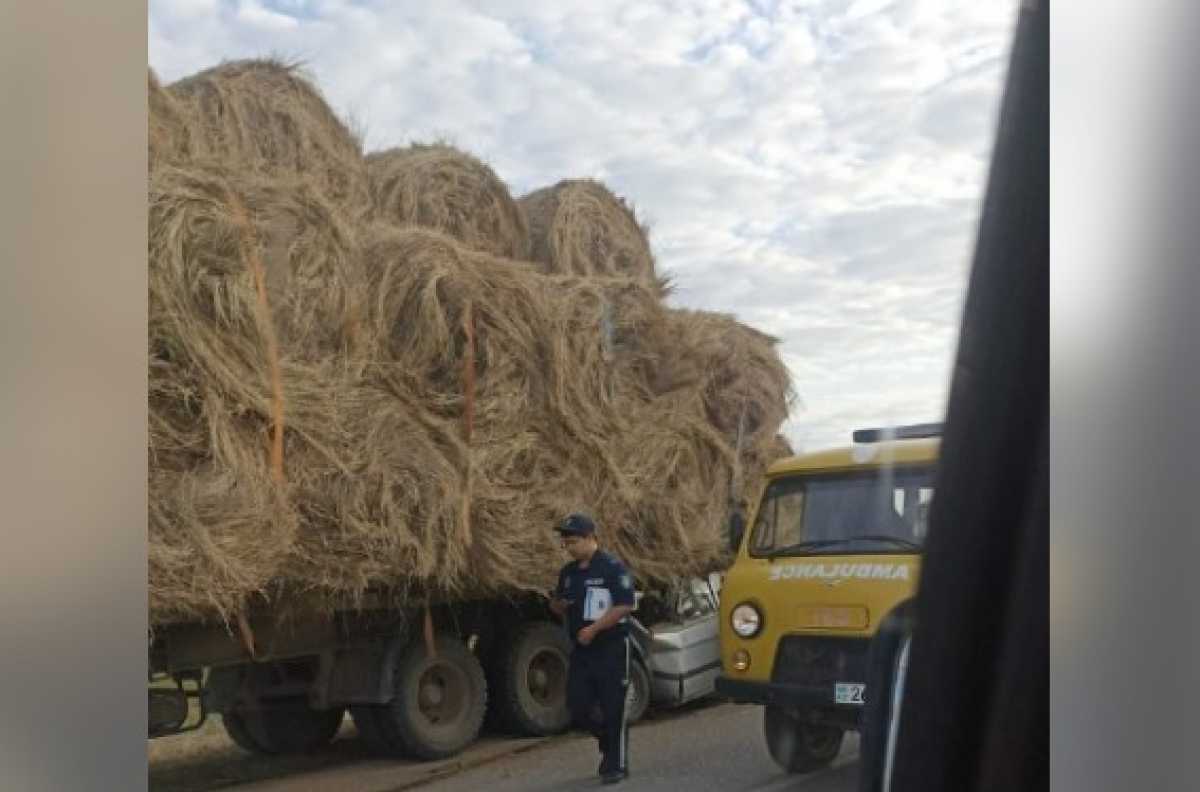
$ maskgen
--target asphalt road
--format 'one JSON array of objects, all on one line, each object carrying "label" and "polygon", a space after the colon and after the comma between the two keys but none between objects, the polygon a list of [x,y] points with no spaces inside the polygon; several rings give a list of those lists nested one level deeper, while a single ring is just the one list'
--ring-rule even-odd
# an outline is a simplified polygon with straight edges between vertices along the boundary
[{"label": "asphalt road", "polygon": [[[266,757],[250,755],[233,746],[215,719],[200,732],[150,742],[149,788],[157,792],[206,792],[219,789],[243,792],[394,792],[417,789],[432,792],[520,791],[553,792],[602,788],[596,775],[598,756],[593,738],[581,736],[563,736],[547,739],[514,739],[488,734],[456,758],[431,763],[373,758],[347,718],[338,741],[313,755],[298,757]],[[809,775],[788,775],[779,770],[767,754],[762,735],[762,708],[709,702],[691,705],[675,712],[656,712],[630,731],[631,778],[612,789],[683,792],[799,789],[803,792],[854,792],[857,784],[858,737],[849,734],[832,769]]]},{"label": "asphalt road", "polygon": [[585,789],[700,791],[767,791],[797,789],[807,792],[854,792],[857,787],[858,737],[847,734],[841,754],[830,769],[809,775],[788,775],[779,770],[768,754],[762,736],[762,710],[758,706],[719,704],[691,708],[639,724],[632,729],[630,739],[631,777],[615,787],[602,787],[596,774],[598,755],[594,740],[589,737],[560,738],[519,754],[509,756],[419,787],[430,792],[562,792]]}]

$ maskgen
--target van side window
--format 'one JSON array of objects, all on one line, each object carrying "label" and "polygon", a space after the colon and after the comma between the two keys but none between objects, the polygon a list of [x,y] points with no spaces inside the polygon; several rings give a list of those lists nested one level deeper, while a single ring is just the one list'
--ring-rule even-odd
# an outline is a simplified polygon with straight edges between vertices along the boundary
[{"label": "van side window", "polygon": [[804,499],[804,492],[802,483],[798,481],[780,481],[772,484],[764,494],[763,501],[759,510],[755,527],[753,549],[760,552],[801,541]]}]

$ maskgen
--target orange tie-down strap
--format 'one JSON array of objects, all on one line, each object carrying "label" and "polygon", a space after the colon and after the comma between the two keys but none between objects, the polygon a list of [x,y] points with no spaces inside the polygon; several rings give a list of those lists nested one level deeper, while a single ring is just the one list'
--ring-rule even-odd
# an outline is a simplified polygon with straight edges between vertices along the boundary
[{"label": "orange tie-down strap", "polygon": [[272,474],[276,481],[281,484],[285,482],[283,456],[283,438],[285,422],[282,377],[279,356],[279,346],[266,287],[266,272],[259,254],[254,228],[244,206],[238,197],[229,193],[229,204],[234,222],[239,227],[242,257],[254,278],[260,315],[260,328],[266,341],[272,396],[272,440],[270,454]]},{"label": "orange tie-down strap", "polygon": [[[266,273],[259,253],[254,227],[243,203],[234,193],[228,192],[228,203],[234,223],[238,226],[242,258],[254,277],[259,313],[259,325],[266,342],[272,396],[271,417],[272,433],[270,451],[270,462],[273,479],[280,485],[285,483],[283,438],[285,425],[282,377],[279,356],[279,346],[266,287]],[[236,619],[243,645],[251,659],[258,660],[253,630],[243,608],[237,615]]]}]

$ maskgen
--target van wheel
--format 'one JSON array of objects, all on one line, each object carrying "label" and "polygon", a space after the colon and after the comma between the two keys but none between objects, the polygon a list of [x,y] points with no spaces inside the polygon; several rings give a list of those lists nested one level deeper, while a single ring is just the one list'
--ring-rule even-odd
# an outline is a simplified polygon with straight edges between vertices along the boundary
[{"label": "van wheel", "polygon": [[483,670],[475,656],[457,639],[441,636],[436,642],[436,657],[429,657],[422,641],[413,642],[402,653],[395,670],[396,697],[390,703],[371,707],[375,716],[372,724],[365,731],[377,730],[367,740],[386,748],[388,754],[399,754],[427,760],[443,759],[459,753],[477,738],[485,715],[487,691]]},{"label": "van wheel", "polygon": [[828,766],[836,757],[840,751],[845,731],[837,726],[803,721],[795,711],[774,705],[766,705],[764,715],[764,732],[769,752],[776,763],[788,773],[799,773],[810,772]]},{"label": "van wheel", "polygon": [[223,715],[222,720],[226,731],[234,742],[244,749],[255,753],[272,754],[298,754],[309,753],[330,743],[339,732],[345,713],[344,709],[312,710],[303,697],[261,701],[257,707],[238,708]]},{"label": "van wheel", "polygon": [[570,719],[566,696],[570,643],[562,627],[550,622],[532,622],[520,628],[499,657],[494,675],[496,686],[493,697],[497,725],[506,730],[529,736],[547,736],[561,733],[569,727]]}]

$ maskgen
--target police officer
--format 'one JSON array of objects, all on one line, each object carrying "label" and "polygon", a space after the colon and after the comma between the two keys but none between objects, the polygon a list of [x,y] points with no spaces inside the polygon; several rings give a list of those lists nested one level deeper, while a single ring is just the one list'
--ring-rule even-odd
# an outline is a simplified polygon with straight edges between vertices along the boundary
[{"label": "police officer", "polygon": [[[557,616],[564,617],[572,642],[567,691],[568,706],[575,724],[597,737],[602,757],[599,773],[605,784],[616,784],[628,776],[628,729],[625,719],[625,700],[630,677],[630,650],[627,618],[634,606],[634,588],[630,573],[616,557],[599,549],[594,522],[585,514],[576,513],[567,516],[557,527],[564,547],[574,560],[562,568],[550,607]],[[598,722],[595,716],[597,709],[602,717]]]}]

